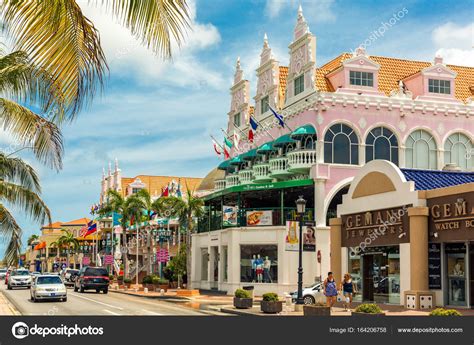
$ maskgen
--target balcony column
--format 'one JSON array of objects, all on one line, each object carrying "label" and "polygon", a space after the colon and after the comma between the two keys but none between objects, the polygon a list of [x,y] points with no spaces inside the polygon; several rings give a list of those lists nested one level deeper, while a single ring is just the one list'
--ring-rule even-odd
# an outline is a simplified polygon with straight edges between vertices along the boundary
[{"label": "balcony column", "polygon": [[324,163],[324,142],[321,137],[321,139],[316,140],[316,161],[319,165],[319,163]]},{"label": "balcony column", "polygon": [[325,185],[328,178],[314,178],[314,194],[315,216],[316,226],[326,226],[325,200],[326,194],[325,189]]},{"label": "balcony column", "polygon": [[328,178],[314,178],[315,184],[315,221],[316,227],[315,231],[316,241],[316,253],[321,252],[321,263],[316,265],[316,276],[323,279],[329,270],[330,268],[330,228],[326,224],[326,206],[325,199],[326,195],[325,190],[325,185]]}]

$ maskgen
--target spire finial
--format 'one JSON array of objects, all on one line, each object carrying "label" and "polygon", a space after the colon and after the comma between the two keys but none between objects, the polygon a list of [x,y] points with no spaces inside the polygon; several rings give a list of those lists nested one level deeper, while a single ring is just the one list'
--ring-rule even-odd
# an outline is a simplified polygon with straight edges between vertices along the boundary
[{"label": "spire finial", "polygon": [[237,59],[236,65],[236,69],[239,70],[241,69],[240,59],[240,55]]},{"label": "spire finial", "polygon": [[264,48],[268,48],[269,44],[268,46],[268,37],[266,33],[264,35]]},{"label": "spire finial", "polygon": [[115,171],[118,171],[119,167],[118,159],[116,157],[115,159]]},{"label": "spire finial", "polygon": [[111,163],[109,160],[108,165],[108,174],[111,175]]},{"label": "spire finial", "polygon": [[303,12],[301,4],[299,4],[298,11],[298,18],[304,17],[303,16]]}]

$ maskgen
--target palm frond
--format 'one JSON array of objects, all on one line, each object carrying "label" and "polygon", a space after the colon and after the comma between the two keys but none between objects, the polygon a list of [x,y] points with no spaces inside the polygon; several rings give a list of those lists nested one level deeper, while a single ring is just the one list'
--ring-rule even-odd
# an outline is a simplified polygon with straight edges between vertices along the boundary
[{"label": "palm frond", "polygon": [[25,188],[37,193],[41,193],[41,188],[40,184],[39,177],[36,172],[29,164],[25,163],[22,159],[9,157],[4,154],[0,152],[0,180],[3,180],[14,183],[19,184]]},{"label": "palm frond", "polygon": [[90,2],[105,4],[107,9],[112,12],[119,22],[130,30],[133,35],[156,54],[169,59],[172,55],[172,41],[176,42],[178,46],[182,43],[186,31],[190,26],[188,7],[185,0],[149,0],[145,1],[135,0],[90,0]]},{"label": "palm frond", "polygon": [[21,186],[5,181],[0,181],[0,199],[17,207],[26,213],[29,217],[43,225],[45,222],[52,223],[50,211],[44,202],[39,196],[39,195]]},{"label": "palm frond", "polygon": [[64,98],[66,120],[74,118],[84,105],[89,104],[98,88],[102,90],[105,75],[108,69],[103,51],[100,44],[99,33],[90,20],[85,17],[75,0],[4,0],[0,5],[0,17],[4,25],[6,34],[13,40],[14,49],[26,52],[34,64],[51,75]]},{"label": "palm frond", "polygon": [[4,205],[0,203],[0,232],[4,238],[6,238],[8,242],[5,253],[5,258],[8,265],[13,265],[17,263],[19,258],[22,244],[21,240],[22,230],[11,213]]},{"label": "palm frond", "polygon": [[13,136],[20,144],[31,148],[38,160],[45,164],[58,170],[62,167],[63,144],[61,132],[55,124],[40,116],[25,107],[4,98],[0,98],[0,128],[10,132]]}]

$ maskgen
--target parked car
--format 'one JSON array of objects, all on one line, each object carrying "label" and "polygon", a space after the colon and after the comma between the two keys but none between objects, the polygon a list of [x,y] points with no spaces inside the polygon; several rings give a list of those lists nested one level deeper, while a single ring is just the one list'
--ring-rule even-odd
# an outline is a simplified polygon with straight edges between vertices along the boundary
[{"label": "parked car", "polygon": [[1,268],[0,271],[0,279],[5,279],[7,271],[9,271],[5,268]]},{"label": "parked car", "polygon": [[34,271],[36,272],[32,272],[31,271],[30,276],[32,276],[33,279],[37,276],[41,275],[41,272],[40,272]]},{"label": "parked car", "polygon": [[63,280],[66,286],[67,285],[74,285],[75,278],[76,278],[79,273],[79,270],[75,269],[71,269],[67,268],[63,273]]},{"label": "parked car", "polygon": [[108,272],[105,268],[97,267],[90,267],[86,266],[81,269],[74,283],[74,291],[78,291],[83,292],[89,289],[95,289],[97,293],[101,291],[105,294],[108,293],[109,280],[109,276]]},{"label": "parked car", "polygon": [[28,270],[23,269],[19,269],[17,270],[12,271],[8,278],[8,282],[7,286],[10,291],[13,287],[24,287],[31,288],[32,278],[30,275]]},{"label": "parked car", "polygon": [[[325,298],[323,292],[323,284],[321,283],[316,283],[308,287],[304,288],[303,289],[303,296],[304,304],[306,305],[315,304],[317,300],[318,301],[325,301]],[[297,297],[298,293],[299,292],[295,291],[290,294],[293,302],[296,302]]]},{"label": "parked car", "polygon": [[60,300],[66,303],[67,299],[67,290],[61,278],[57,275],[40,275],[35,278],[32,284],[30,293],[31,299],[34,302],[41,300]]}]

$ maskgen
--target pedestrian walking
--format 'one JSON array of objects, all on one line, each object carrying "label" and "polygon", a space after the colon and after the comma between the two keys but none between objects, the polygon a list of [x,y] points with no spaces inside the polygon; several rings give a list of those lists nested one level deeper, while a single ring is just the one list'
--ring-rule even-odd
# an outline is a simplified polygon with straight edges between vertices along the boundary
[{"label": "pedestrian walking", "polygon": [[356,291],[356,287],[354,283],[350,274],[346,273],[341,283],[340,288],[344,297],[344,305],[345,311],[346,311],[352,307],[352,303],[354,292]]},{"label": "pedestrian walking", "polygon": [[328,276],[325,280],[323,284],[324,290],[323,289],[324,294],[326,297],[327,306],[329,307],[333,307],[334,303],[336,302],[336,298],[338,293],[337,289],[337,285],[332,272],[328,272]]}]

